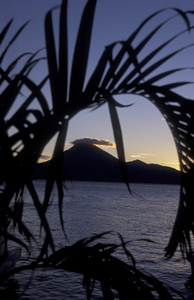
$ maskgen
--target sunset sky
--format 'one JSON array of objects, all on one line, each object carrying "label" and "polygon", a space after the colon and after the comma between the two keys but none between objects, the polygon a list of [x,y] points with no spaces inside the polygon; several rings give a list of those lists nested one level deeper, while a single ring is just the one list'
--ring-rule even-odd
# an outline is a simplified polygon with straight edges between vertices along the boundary
[{"label": "sunset sky", "polygon": [[[121,96],[122,103],[134,104],[127,108],[119,108],[119,114],[123,133],[126,156],[127,161],[138,159],[148,163],[156,163],[171,166],[178,169],[178,160],[174,142],[168,126],[163,117],[156,107],[143,98],[126,95]],[[104,47],[116,41],[122,40],[126,40],[129,36],[142,21],[152,13],[160,9],[170,7],[174,7],[186,10],[194,9],[194,0],[98,0],[95,17],[88,69],[88,77],[94,68],[104,49]],[[47,11],[51,8],[59,5],[62,1],[54,0],[0,0],[0,25],[2,29],[11,18],[14,17],[11,34],[25,22],[30,20],[30,22],[22,34],[9,52],[7,60],[12,59],[18,55],[26,51],[34,52],[38,49],[45,48],[44,27],[44,17]],[[116,151],[114,145],[114,139],[108,110],[106,105],[94,111],[85,110],[73,119],[70,124],[67,139],[66,150],[78,141],[84,138],[91,142],[91,139],[95,139],[94,143],[98,145],[105,144],[103,149],[116,156]],[[73,47],[82,10],[87,0],[69,0],[69,7],[69,60],[71,61],[73,51]],[[183,53],[180,54],[169,63],[165,68],[188,67],[194,67],[194,48],[190,48]],[[174,32],[185,29],[185,25],[182,19],[178,18],[165,32],[167,35]],[[187,44],[194,43],[194,34],[187,34],[173,45],[179,48]],[[40,81],[45,75],[47,71],[45,63],[33,74],[35,81]],[[193,94],[194,85],[181,88],[180,93],[193,100]],[[184,74],[179,74],[173,80],[192,80],[193,72],[189,71]],[[51,156],[52,142],[45,149],[44,156]],[[160,20],[163,20],[172,14],[171,10],[163,14]],[[163,35],[158,34],[155,43],[159,43],[164,37],[164,31]],[[43,90],[49,100],[50,98],[50,88]],[[55,23],[57,19],[57,9],[54,15]],[[173,52],[173,46],[169,49]]]}]

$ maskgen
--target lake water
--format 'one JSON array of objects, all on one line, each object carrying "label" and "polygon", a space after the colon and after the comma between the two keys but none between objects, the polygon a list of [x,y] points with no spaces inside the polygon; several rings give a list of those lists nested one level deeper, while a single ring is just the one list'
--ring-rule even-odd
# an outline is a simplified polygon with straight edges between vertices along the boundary
[{"label": "lake water", "polygon": [[[185,289],[184,284],[191,272],[189,263],[182,260],[179,250],[174,257],[168,261],[164,258],[164,249],[168,242],[175,218],[179,199],[179,186],[171,185],[131,184],[132,195],[129,194],[125,185],[121,183],[79,182],[72,183],[67,183],[67,190],[65,193],[63,213],[64,211],[65,228],[69,241],[65,240],[59,227],[57,203],[57,197],[53,193],[53,202],[49,209],[48,215],[56,243],[60,247],[72,244],[79,239],[110,230],[115,232],[108,237],[114,242],[118,240],[117,231],[122,235],[125,241],[132,241],[128,244],[128,248],[134,256],[137,263],[137,267],[151,273],[163,282],[175,288],[185,295],[188,300],[190,296],[190,291]],[[75,299],[77,300],[86,299],[85,289],[82,286],[82,276],[70,272],[51,270],[38,270],[33,273],[33,278],[31,272],[23,272],[15,276],[16,283],[18,284],[15,299],[24,300],[37,300],[42,299],[46,300]],[[28,222],[29,226],[38,238],[39,233],[39,226],[38,219],[33,209],[29,195],[26,193],[25,217]],[[96,284],[92,299],[103,299],[98,284]],[[44,181],[37,181],[36,185],[38,189],[41,198],[44,190]],[[150,239],[156,242],[155,244],[142,241],[136,241],[140,239]],[[25,253],[23,253],[21,263],[25,258]]]}]

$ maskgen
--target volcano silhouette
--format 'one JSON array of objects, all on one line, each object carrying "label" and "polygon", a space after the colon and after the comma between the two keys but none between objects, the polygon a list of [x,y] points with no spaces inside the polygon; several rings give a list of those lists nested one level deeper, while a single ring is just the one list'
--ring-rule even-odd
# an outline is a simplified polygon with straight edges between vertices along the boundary
[{"label": "volcano silhouette", "polygon": [[[118,159],[105,151],[93,145],[86,144],[82,143],[84,144],[75,145],[68,150],[64,151],[63,164],[63,178],[68,180],[79,181],[94,181],[117,182],[121,182],[124,180],[122,178]],[[127,162],[127,167],[129,179],[129,182],[136,183],[147,183],[170,184],[179,184],[180,180],[180,172],[173,168],[168,167],[155,164],[147,164],[139,160],[136,160],[131,162]],[[46,178],[50,162],[48,161],[37,165],[33,178],[36,179],[44,179]]]}]

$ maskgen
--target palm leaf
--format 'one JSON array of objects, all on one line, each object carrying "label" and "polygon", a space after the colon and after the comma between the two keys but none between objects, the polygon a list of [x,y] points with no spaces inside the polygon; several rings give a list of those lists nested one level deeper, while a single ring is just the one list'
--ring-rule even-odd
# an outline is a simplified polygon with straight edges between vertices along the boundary
[{"label": "palm leaf", "polygon": [[59,180],[58,178],[56,184],[57,182],[58,196],[58,202],[59,214],[61,226],[62,229],[65,237],[67,240],[67,236],[65,232],[64,222],[63,215],[63,196],[64,198],[63,183],[61,177]]},{"label": "palm leaf", "polygon": [[[82,274],[83,274],[83,284],[89,297],[91,297],[95,286],[95,281],[99,281],[101,285],[101,289],[104,297],[104,299],[113,299],[113,291],[117,291],[118,299],[142,299],[146,298],[150,299],[173,300],[177,295],[181,299],[185,299],[175,290],[173,290],[173,296],[170,292],[170,287],[166,287],[156,278],[148,273],[138,270],[133,264],[129,263],[128,264],[119,259],[114,256],[114,250],[118,249],[121,245],[113,244],[115,245],[98,242],[96,236],[84,240],[97,242],[93,245],[89,244],[85,245],[80,241],[70,246],[62,248],[51,255],[47,258],[34,263],[29,264],[15,269],[13,273],[20,272],[24,270],[38,268],[48,268],[61,269]],[[129,250],[125,248],[124,253],[130,256]],[[122,244],[126,244],[122,237],[121,238]]]},{"label": "palm leaf", "polygon": [[27,52],[20,55],[20,56],[16,58],[13,62],[11,62],[6,71],[8,74],[14,69],[17,64],[19,60],[25,56],[28,56],[33,54],[31,52]]},{"label": "palm leaf", "polygon": [[[16,198],[13,212],[9,207],[8,211],[8,215],[9,217],[13,222],[13,226],[16,227],[17,225],[19,233],[25,236],[30,245],[32,240],[36,241],[33,235],[27,227],[22,220],[23,215],[23,211],[19,211],[21,210],[19,208],[18,210],[17,197]],[[20,205],[22,204],[23,206],[23,197],[22,199],[22,203]]]},{"label": "palm leaf", "polygon": [[57,104],[59,97],[58,81],[59,75],[58,77],[57,58],[56,53],[54,36],[52,20],[52,10],[50,10],[47,14],[45,20],[45,35],[46,41],[47,59],[49,72],[51,89],[53,105],[53,110],[57,109]]},{"label": "palm leaf", "polygon": [[163,87],[170,90],[183,86],[190,84],[194,84],[194,82],[182,81],[184,82],[177,82],[168,84],[164,84]]},{"label": "palm leaf", "polygon": [[43,113],[46,115],[48,115],[49,111],[49,107],[46,99],[41,91],[41,89],[47,81],[48,77],[44,78],[42,82],[37,86],[34,82],[27,77],[22,75],[23,76],[19,76],[19,78],[22,82],[24,84],[32,91],[32,93],[25,102],[20,109],[24,109],[23,110],[30,104],[32,100],[36,98],[37,99],[39,104],[42,109]]},{"label": "palm leaf", "polygon": [[[125,53],[128,52],[129,56],[129,57],[120,69],[116,76],[115,75],[109,87],[109,90],[111,90],[126,71],[132,63],[133,64],[135,65],[136,71],[140,72],[140,63],[138,63],[138,55],[140,51],[144,48],[149,41],[158,31],[169,19],[168,19],[157,26],[136,48],[133,48],[132,43],[137,34],[142,27],[140,24],[139,30],[137,30],[130,36],[126,42],[122,42],[123,46],[117,55],[115,59],[111,62],[111,66],[106,76],[103,81],[102,88],[105,88],[108,84],[108,83],[115,72],[121,61]],[[152,16],[147,19],[148,22],[151,18],[157,14],[153,14]],[[146,21],[141,24],[145,25]]]},{"label": "palm leaf", "polygon": [[86,5],[84,10],[79,28],[74,54],[71,74],[70,89],[70,95],[69,97],[71,102],[75,104],[79,102],[83,89],[86,71],[89,51],[91,36],[94,13],[96,4],[96,0],[89,0]]},{"label": "palm leaf", "polygon": [[191,13],[189,12],[183,12],[183,11],[177,8],[173,8],[173,10],[174,10],[179,14],[177,15],[181,16],[186,25],[187,29],[187,31],[190,31],[191,29],[190,21],[188,17],[187,16],[188,13]]},{"label": "palm leaf", "polygon": [[127,249],[126,244],[126,243],[123,238],[121,234],[119,234],[119,237],[122,243],[122,246],[124,251],[126,255],[130,260],[131,261],[133,266],[135,267],[136,263],[135,259],[129,250]]},{"label": "palm leaf", "polygon": [[[7,52],[10,47],[14,42],[26,26],[29,22],[28,20],[24,25],[21,26],[13,37],[10,41],[7,46],[3,52],[0,57],[0,64],[1,64]],[[8,23],[8,28],[7,28],[5,33],[4,31],[4,35],[6,34],[7,30],[11,24],[12,23]],[[10,22],[12,22],[11,20]]]},{"label": "palm leaf", "polygon": [[43,206],[44,211],[46,212],[47,208],[48,208],[49,202],[53,188],[55,182],[57,183],[58,195],[58,201],[59,213],[61,224],[64,233],[65,235],[63,216],[63,209],[62,211],[63,205],[63,194],[62,179],[63,159],[63,152],[67,131],[68,125],[68,121],[64,121],[64,124],[63,124],[58,136],[53,155],[49,168],[46,185],[44,201]]},{"label": "palm leaf", "polygon": [[1,77],[0,80],[0,84],[4,83],[2,82],[8,82],[6,83],[11,84],[11,80],[12,81],[8,75],[8,72],[3,70],[4,69],[0,68],[0,73]]},{"label": "palm leaf", "polygon": [[[27,86],[28,86],[32,93],[29,96],[24,102],[7,122],[7,125],[15,124],[16,125],[18,121],[24,120],[25,118],[30,112],[31,111],[27,110],[28,106],[35,100],[35,97],[37,99],[45,115],[46,116],[49,112],[49,110],[48,105],[44,96],[42,92],[41,94],[41,88],[44,86],[48,79],[48,76],[42,80],[38,86],[33,83],[29,78],[25,77],[22,76],[21,79],[23,79],[23,83],[28,82]],[[26,119],[25,121],[28,123]]]},{"label": "palm leaf", "polygon": [[[30,255],[30,252],[28,246],[29,245],[27,245],[20,239],[16,237],[16,236],[9,233],[7,233],[6,232],[5,237],[11,241],[12,241],[19,245],[25,249],[26,249],[26,250]],[[1,233],[2,235],[2,232]]]},{"label": "palm leaf", "polygon": [[[41,58],[34,61],[32,60],[36,54],[35,54],[31,56],[31,57],[20,71],[20,73],[16,75],[14,79],[10,81],[10,79],[7,81],[9,81],[9,85],[5,88],[1,95],[0,106],[1,107],[0,114],[1,118],[4,119],[14,102],[19,93],[24,82],[25,81],[29,86],[33,84],[30,80],[31,79],[27,79],[27,76],[32,69],[32,68],[35,64],[41,60]],[[42,105],[46,110],[46,106],[48,107],[43,100],[43,96],[41,100],[42,101],[43,101]],[[7,72],[6,75],[8,77]],[[40,94],[39,92],[39,96],[40,98]]]},{"label": "palm leaf", "polygon": [[[122,46],[123,45],[121,49],[113,61],[112,56],[111,57],[110,63],[110,67],[101,85],[101,89],[103,90],[106,89],[111,90],[112,86],[114,87],[115,86],[115,82],[119,80],[117,79],[120,78],[133,62],[135,66],[139,66],[137,58],[136,52],[133,48],[131,44],[122,42]],[[126,63],[124,64],[125,68],[120,69],[119,75],[118,73],[115,77],[115,74],[116,70],[122,60],[122,59],[126,52],[128,52],[130,56]],[[113,81],[114,81],[113,85],[111,80],[111,83],[109,87],[108,84],[112,78],[113,76]],[[114,46],[118,45],[115,42]]]},{"label": "palm leaf", "polygon": [[[45,237],[48,243],[49,244],[54,253],[55,249],[55,248],[52,235],[50,230],[49,225],[44,213],[43,208],[41,204],[35,189],[33,184],[31,183],[33,182],[28,182],[27,185],[27,187],[32,197],[34,204],[34,205],[36,209],[38,214],[41,221],[41,227],[42,225],[44,229],[46,234],[46,237]],[[45,251],[43,252],[46,252],[46,248]]]},{"label": "palm leaf", "polygon": [[59,133],[58,139],[56,145],[54,153],[55,158],[56,156],[57,161],[55,166],[57,169],[55,174],[59,175],[58,176],[57,180],[58,196],[58,200],[59,214],[62,228],[65,235],[66,236],[64,227],[63,214],[63,192],[62,179],[63,161],[63,152],[66,138],[68,126],[68,121],[66,120],[63,125]]},{"label": "palm leaf", "polygon": [[[181,48],[175,51],[169,55],[167,55],[163,58],[148,68],[148,69],[141,73],[139,73],[139,69],[140,70],[148,63],[165,47],[169,44],[175,39],[179,37],[182,34],[186,32],[186,30],[184,30],[173,37],[158,47],[149,54],[139,63],[139,66],[135,67],[133,71],[125,77],[123,81],[120,83],[115,92],[118,91],[122,91],[124,88],[126,92],[126,88],[127,84],[136,74],[140,74],[139,75],[131,84],[132,85],[137,85],[140,80],[151,73],[155,70],[157,69],[163,64],[174,56],[178,54],[179,52],[183,51],[187,48],[193,46],[192,44]],[[122,76],[129,65],[126,66],[126,62],[118,74],[114,81],[114,85],[120,78]],[[139,51],[143,48],[139,46],[138,46],[133,55],[138,55]],[[150,38],[154,32],[155,34],[154,30],[150,36]],[[130,57],[127,63],[129,64],[130,60]],[[145,42],[143,42],[144,47],[145,46]],[[111,84],[110,89],[112,86]],[[147,38],[144,39],[147,40]]]},{"label": "palm leaf", "polygon": [[155,63],[149,67],[137,77],[132,81],[130,83],[126,83],[131,79],[132,75],[132,73],[135,74],[136,74],[138,70],[134,69],[134,70],[130,75],[125,78],[125,79],[118,88],[120,91],[121,87],[125,92],[129,91],[131,88],[135,88],[138,86],[141,88],[139,83],[153,72],[158,69],[158,68],[169,60],[174,56],[176,55],[187,48],[192,46],[194,45],[190,45],[188,46],[182,47],[182,48],[177,50],[162,58]]},{"label": "palm leaf", "polygon": [[2,84],[3,81],[8,81],[6,82],[11,83],[11,78],[10,80],[9,75],[13,70],[17,64],[20,59],[27,55],[31,55],[31,53],[25,53],[21,55],[17,58],[11,63],[10,64],[4,72],[4,70],[0,68],[0,72],[1,76],[0,80],[0,84]]},{"label": "palm leaf", "polygon": [[112,96],[109,95],[107,98],[112,125],[116,144],[119,161],[120,166],[123,179],[128,188],[129,192],[131,192],[130,190],[128,176],[126,164],[125,159],[124,149],[123,142],[122,132],[118,116],[114,103],[112,99]]},{"label": "palm leaf", "polygon": [[[137,37],[137,35],[147,22],[154,17],[159,13],[163,12],[165,10],[161,10],[147,18],[129,38],[126,42],[122,42],[123,45],[121,49],[118,53],[114,60],[110,60],[110,67],[100,87],[102,90],[107,89],[112,93],[125,92],[128,90],[124,88],[131,79],[139,74],[138,80],[140,81],[142,77],[145,77],[145,73],[142,75],[140,70],[148,63],[165,47],[175,39],[179,37],[182,33],[188,32],[188,28],[177,34],[151,52],[151,53],[140,62],[138,62],[138,55],[142,49],[144,49],[147,44],[150,40],[150,39],[154,37],[161,27],[171,20],[173,18],[179,15],[178,14],[165,20],[165,21],[161,23],[148,34],[139,44],[136,48],[133,48],[132,45],[133,40]],[[119,81],[128,69],[131,64],[134,64],[134,70],[125,76],[121,83],[115,89],[115,86]],[[117,71],[117,69],[125,53],[127,53],[128,51],[129,57]],[[190,25],[189,30],[194,29]],[[186,15],[185,14],[185,19],[188,19]],[[149,69],[150,72],[153,72],[153,70]],[[156,68],[159,68],[159,66],[156,65]],[[170,55],[168,59],[171,59]],[[178,53],[177,51],[174,55]],[[133,84],[137,84],[136,82]]]},{"label": "palm leaf", "polygon": [[105,48],[105,50],[102,55],[93,73],[88,82],[84,93],[86,99],[92,99],[95,94],[98,90],[99,89],[99,85],[103,77],[104,72],[108,63],[111,61],[112,57],[112,50],[115,45],[116,44],[113,44]]},{"label": "palm leaf", "polygon": [[156,75],[151,78],[147,80],[146,79],[146,83],[151,85],[152,84],[162,79],[166,78],[171,75],[181,71],[190,70],[194,69],[192,68],[178,68],[176,69],[172,69],[161,73]]},{"label": "palm leaf", "polygon": [[[136,47],[138,53],[143,49],[144,49],[146,45],[154,35],[158,32],[160,28],[168,23],[173,17],[166,19],[165,21],[161,23],[155,28],[151,32],[151,33],[146,36],[140,44]],[[171,38],[164,43],[151,53],[152,57],[153,57],[163,48],[175,39],[179,37],[181,35],[189,31],[186,29],[176,34]],[[129,42],[128,43],[133,41],[134,40],[130,37],[127,42]],[[193,26],[189,28],[191,29],[190,30],[194,27]],[[133,38],[135,37],[137,36],[133,36]]]},{"label": "palm leaf", "polygon": [[3,29],[0,34],[0,45],[3,41],[3,40],[7,33],[13,21],[13,19],[11,19],[6,25]]},{"label": "palm leaf", "polygon": [[[194,102],[170,90],[169,87],[174,87],[174,85],[154,86],[143,84],[143,89],[142,93],[147,93],[149,101],[154,101],[154,103],[165,117],[173,135],[178,152],[181,171],[181,179],[180,201],[176,219],[168,245],[166,248],[166,257],[171,259],[179,243],[184,258],[186,253],[191,246],[189,231],[193,232],[192,221],[193,223],[193,215],[185,213],[187,208],[188,210],[192,202],[192,199],[187,192],[188,187],[193,185],[192,171],[194,159],[193,153],[194,145],[192,133],[193,131],[193,123],[192,125],[193,116]],[[187,180],[185,177],[186,174]]]},{"label": "palm leaf", "polygon": [[1,95],[0,104],[0,118],[3,119],[4,119],[6,115],[10,109],[20,91],[21,86],[20,81],[18,77],[17,77],[11,81],[7,87],[3,92]]},{"label": "palm leaf", "polygon": [[[54,31],[52,19],[52,9],[47,14],[45,20],[45,31],[48,65],[52,99],[52,107],[54,113],[50,112],[47,102],[41,90],[48,77],[44,78],[40,84],[36,85],[29,77],[30,72],[41,59],[35,59],[36,52],[29,58],[20,72],[12,78],[11,74],[22,56],[14,60],[5,71],[1,67],[0,72],[2,77],[1,82],[6,82],[7,85],[2,94],[0,111],[2,119],[1,125],[1,160],[5,173],[5,180],[7,184],[1,196],[1,200],[6,200],[8,204],[13,197],[26,182],[38,215],[41,221],[41,226],[44,230],[45,237],[40,254],[41,260],[50,248],[54,253],[55,249],[54,242],[46,214],[54,184],[57,184],[58,196],[59,218],[64,232],[62,209],[63,201],[62,168],[63,149],[67,132],[68,121],[63,119],[68,115],[72,117],[82,109],[96,104],[98,106],[107,100],[114,134],[121,171],[124,180],[130,192],[124,150],[122,132],[116,107],[122,106],[113,98],[112,94],[127,92],[140,94],[152,101],[156,101],[156,105],[165,115],[167,110],[167,100],[182,103],[184,99],[169,90],[187,84],[187,82],[171,83],[159,87],[152,85],[157,81],[165,78],[181,69],[165,72],[152,76],[154,72],[170,59],[187,48],[185,47],[173,52],[152,64],[152,59],[176,38],[186,31],[178,34],[152,51],[140,62],[138,56],[163,25],[173,18],[174,16],[161,23],[146,36],[142,40],[137,47],[133,47],[133,42],[143,27],[153,18],[165,10],[154,13],[144,21],[140,25],[125,42],[120,41],[111,45],[105,49],[84,91],[93,22],[96,4],[97,0],[88,0],[83,13],[77,37],[70,77],[70,87],[68,87],[68,77],[67,6],[68,0],[62,0],[59,28],[59,46],[55,45]],[[38,158],[47,143],[56,133],[59,133],[49,171],[44,200],[42,205],[34,186],[30,179]],[[72,249],[80,249],[81,255],[87,253],[89,258],[94,257],[99,261],[103,262],[114,252],[117,247],[108,243],[103,245],[99,243],[92,248],[85,246],[97,239],[84,239]],[[32,92],[29,96],[10,119],[4,124],[4,118],[12,107],[16,98],[24,85]],[[21,203],[19,214],[18,228],[20,232],[30,240],[31,236],[21,219],[23,207]],[[2,62],[8,50],[24,28],[27,23],[18,30],[5,49],[1,56],[0,61]],[[173,136],[179,136],[177,124],[179,120],[173,117],[173,104],[168,115],[173,121]],[[175,9],[185,22],[188,30],[192,29],[187,14]],[[12,19],[4,28],[0,35],[0,42],[2,42],[12,23]],[[83,272],[85,267],[82,260],[80,265],[78,258],[70,253],[71,259],[74,258],[78,265],[73,262],[73,267],[81,266]],[[38,100],[40,109],[30,109],[29,106],[34,100]],[[19,131],[10,137],[7,131],[14,125]],[[136,280],[143,290],[143,280],[153,282],[150,277],[143,277],[142,280]],[[113,49],[119,44],[121,45],[121,49],[113,60]],[[122,238],[120,238],[123,249],[127,256],[131,257]],[[28,116],[31,112],[36,120],[34,124],[29,123]],[[137,275],[133,266],[128,269],[136,279]],[[120,66],[126,52],[129,56],[124,63]],[[21,151],[16,142],[21,142],[24,146]],[[102,279],[102,285],[110,291],[112,287],[108,287]],[[130,65],[134,65],[132,72],[127,73]],[[12,148],[15,144],[15,150],[16,156],[14,157]],[[66,262],[62,261],[59,267],[63,268]],[[118,267],[118,260],[110,258],[115,263]],[[193,157],[185,157],[189,167],[189,159]],[[147,70],[141,71],[148,63]],[[145,84],[147,76],[151,78]],[[12,217],[13,222],[17,222],[16,218]],[[69,93],[69,99],[67,99],[67,88]],[[157,96],[160,91],[163,97]],[[184,129],[184,124],[179,126]],[[91,283],[89,278],[87,284]],[[144,290],[148,292],[147,286]],[[31,134],[33,138],[29,139]]]},{"label": "palm leaf", "polygon": [[60,25],[59,30],[60,28],[59,37],[59,80],[60,92],[61,96],[60,98],[62,102],[60,103],[59,104],[59,109],[62,109],[67,97],[68,69],[68,51],[67,32],[67,0],[63,0],[61,7],[60,16]]}]

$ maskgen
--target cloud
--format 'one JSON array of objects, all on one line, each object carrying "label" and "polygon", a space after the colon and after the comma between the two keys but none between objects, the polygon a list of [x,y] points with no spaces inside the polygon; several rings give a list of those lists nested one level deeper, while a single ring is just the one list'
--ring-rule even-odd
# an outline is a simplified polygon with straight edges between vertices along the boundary
[{"label": "cloud", "polygon": [[131,155],[132,158],[142,158],[146,156],[155,156],[155,154],[145,153],[139,153]]},{"label": "cloud", "polygon": [[51,159],[51,157],[46,155],[41,155],[40,158],[42,160],[47,160]]},{"label": "cloud", "polygon": [[147,153],[139,153],[140,156],[155,156],[155,154]]},{"label": "cloud", "polygon": [[81,144],[85,143],[83,144],[88,144],[97,146],[106,147],[114,147],[115,149],[115,143],[109,140],[103,139],[94,138],[84,137],[84,138],[73,140],[75,141],[69,142],[68,143],[68,144],[75,145]]},{"label": "cloud", "polygon": [[51,158],[51,156],[46,155],[42,154],[44,155],[41,155],[38,161],[38,163],[44,162],[50,160]]},{"label": "cloud", "polygon": [[131,155],[132,158],[140,158],[142,156],[140,155]]},{"label": "cloud", "polygon": [[178,162],[173,162],[169,161],[171,162],[167,161],[165,162],[163,162],[163,164],[168,165],[175,165],[180,166],[180,163]]}]

